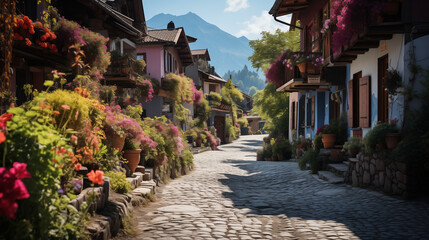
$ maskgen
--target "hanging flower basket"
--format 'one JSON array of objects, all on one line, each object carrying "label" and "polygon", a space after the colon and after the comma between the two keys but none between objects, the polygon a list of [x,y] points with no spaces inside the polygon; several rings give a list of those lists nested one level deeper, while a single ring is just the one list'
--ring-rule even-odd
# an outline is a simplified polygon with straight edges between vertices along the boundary
[{"label": "hanging flower basket", "polygon": [[310,75],[317,75],[321,72],[320,71],[319,67],[316,67],[313,63],[309,62],[298,63],[297,65],[301,74],[305,76]]}]

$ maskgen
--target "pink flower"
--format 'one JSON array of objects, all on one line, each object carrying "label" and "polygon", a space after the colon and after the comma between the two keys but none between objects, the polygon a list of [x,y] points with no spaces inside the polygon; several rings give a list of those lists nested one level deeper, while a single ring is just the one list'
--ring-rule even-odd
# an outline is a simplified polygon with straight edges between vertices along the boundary
[{"label": "pink flower", "polygon": [[0,168],[0,216],[4,215],[13,220],[18,207],[16,200],[25,199],[30,197],[30,196],[24,184],[21,179],[26,178],[30,178],[31,176],[26,169],[27,164],[15,162],[13,165],[13,167],[8,170],[5,168]]},{"label": "pink flower", "polygon": [[66,110],[70,110],[70,106],[66,105],[62,105],[61,107]]}]

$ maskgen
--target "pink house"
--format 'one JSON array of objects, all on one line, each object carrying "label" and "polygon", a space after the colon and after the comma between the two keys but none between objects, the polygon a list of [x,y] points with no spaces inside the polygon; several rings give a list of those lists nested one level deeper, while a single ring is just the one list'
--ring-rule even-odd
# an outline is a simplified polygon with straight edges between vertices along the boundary
[{"label": "pink house", "polygon": [[[137,59],[144,59],[147,64],[146,69],[147,76],[158,80],[160,84],[165,75],[169,73],[184,74],[185,68],[193,63],[192,53],[188,44],[196,41],[196,39],[186,35],[183,27],[175,28],[174,23],[170,22],[167,27],[167,29],[155,30],[148,30],[148,34],[139,41],[137,45]],[[151,117],[165,115],[170,118],[172,114],[172,110],[169,103],[169,99],[158,96],[153,98],[151,102],[143,104],[146,116]]]}]

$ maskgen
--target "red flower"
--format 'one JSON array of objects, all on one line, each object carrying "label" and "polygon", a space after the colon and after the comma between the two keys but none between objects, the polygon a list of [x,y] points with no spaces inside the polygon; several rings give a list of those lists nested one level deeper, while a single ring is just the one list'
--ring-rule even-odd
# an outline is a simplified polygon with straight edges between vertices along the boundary
[{"label": "red flower", "polygon": [[6,136],[5,136],[4,132],[0,131],[0,144],[4,142],[6,140]]},{"label": "red flower", "polygon": [[75,164],[75,168],[77,172],[78,171],[81,169],[82,165],[80,163],[76,163],[78,164]]},{"label": "red flower", "polygon": [[92,171],[87,174],[87,175],[90,181],[92,181],[94,183],[101,185],[104,183],[103,178],[103,173],[104,175],[103,171],[97,170],[94,172],[94,170],[90,170]]}]

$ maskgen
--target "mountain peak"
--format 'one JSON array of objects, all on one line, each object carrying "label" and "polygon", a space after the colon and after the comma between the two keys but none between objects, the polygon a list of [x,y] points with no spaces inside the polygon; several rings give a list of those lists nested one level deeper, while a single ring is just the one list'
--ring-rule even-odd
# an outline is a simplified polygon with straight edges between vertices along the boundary
[{"label": "mountain peak", "polygon": [[222,30],[215,25],[206,21],[196,14],[192,12],[189,12],[183,15],[177,16],[169,14],[160,14],[156,15],[147,21],[147,26],[157,29],[164,29],[170,21],[173,21],[177,27],[183,27],[187,35],[197,38],[197,42],[191,44],[191,49],[208,49],[212,60],[211,64],[216,67],[217,72],[222,75],[229,70],[239,70],[243,69],[244,65],[251,65],[247,58],[252,54],[252,50],[248,44],[249,40],[243,36],[243,37],[238,38]]}]

